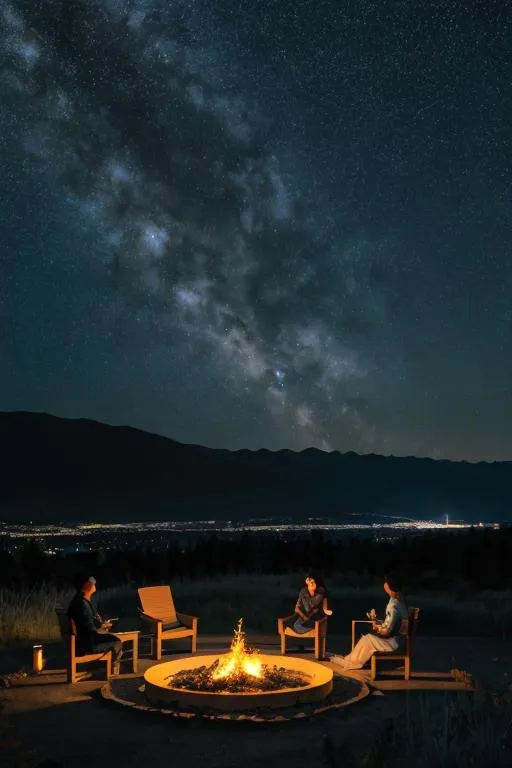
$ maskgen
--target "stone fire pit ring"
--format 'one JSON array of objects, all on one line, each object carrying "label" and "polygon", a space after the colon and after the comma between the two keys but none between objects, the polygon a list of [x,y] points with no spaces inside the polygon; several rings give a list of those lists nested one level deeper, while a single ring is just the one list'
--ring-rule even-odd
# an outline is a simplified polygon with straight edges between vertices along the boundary
[{"label": "stone fire pit ring", "polygon": [[111,678],[101,689],[102,698],[111,705],[143,714],[150,717],[161,717],[179,721],[206,721],[212,723],[234,723],[241,725],[271,724],[277,726],[287,723],[295,723],[326,716],[332,716],[346,708],[365,699],[371,692],[367,684],[358,679],[341,675],[334,668],[333,690],[329,697],[320,702],[281,708],[248,710],[244,712],[220,712],[205,710],[192,710],[186,711],[171,706],[163,707],[151,705],[145,695],[146,685],[142,676],[122,676],[118,678]]},{"label": "stone fire pit ring", "polygon": [[169,677],[179,672],[205,666],[210,667],[223,654],[213,654],[178,659],[152,666],[144,673],[145,689],[145,696],[152,706],[196,711],[204,710],[227,713],[261,709],[281,709],[320,702],[329,697],[333,689],[333,670],[319,663],[298,657],[261,654],[259,656],[264,665],[281,667],[285,669],[297,671],[309,676],[310,680],[306,685],[295,688],[283,688],[273,691],[251,692],[223,692],[197,691],[169,686]]}]

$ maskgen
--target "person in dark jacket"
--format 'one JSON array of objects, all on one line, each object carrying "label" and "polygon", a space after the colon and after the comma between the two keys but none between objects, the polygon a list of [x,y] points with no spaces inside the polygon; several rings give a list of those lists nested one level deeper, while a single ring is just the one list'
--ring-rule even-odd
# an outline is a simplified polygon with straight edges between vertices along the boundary
[{"label": "person in dark jacket", "polygon": [[120,662],[122,654],[122,642],[116,635],[108,633],[113,625],[102,618],[92,600],[93,595],[96,591],[96,578],[80,575],[75,580],[76,593],[70,603],[68,610],[68,617],[74,621],[76,628],[76,648],[79,655],[112,651],[112,675],[118,675],[120,671]]},{"label": "person in dark jacket", "polygon": [[291,627],[299,634],[303,634],[311,630],[314,626],[316,621],[327,615],[331,615],[332,611],[327,608],[328,594],[327,589],[320,574],[310,573],[305,577],[305,586],[300,590],[294,610],[294,617],[286,624]]}]

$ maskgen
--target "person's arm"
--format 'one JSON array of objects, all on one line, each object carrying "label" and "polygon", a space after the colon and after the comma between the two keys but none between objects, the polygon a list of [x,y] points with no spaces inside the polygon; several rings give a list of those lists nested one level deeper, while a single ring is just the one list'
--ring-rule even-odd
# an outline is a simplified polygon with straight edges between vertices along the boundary
[{"label": "person's arm", "polygon": [[300,592],[295,606],[294,611],[302,620],[307,621],[308,617],[304,612],[302,608],[302,592]]},{"label": "person's arm", "polygon": [[311,605],[309,613],[312,615],[317,612],[322,605],[325,598],[325,593],[320,591],[310,598],[310,605]]},{"label": "person's arm", "polygon": [[325,590],[321,589],[315,593],[312,597],[308,592],[308,604],[307,617],[308,619],[318,613],[322,605],[325,598]]},{"label": "person's arm", "polygon": [[93,612],[86,604],[85,600],[81,600],[76,607],[76,616],[75,620],[82,632],[87,632],[94,633],[97,629],[93,616]]},{"label": "person's arm", "polygon": [[386,616],[384,620],[381,624],[374,624],[374,629],[381,637],[390,637],[396,634],[395,628],[396,628],[399,618],[399,611],[396,603],[392,603],[386,610]]},{"label": "person's arm", "polygon": [[330,616],[333,614],[333,610],[328,608],[328,601],[327,597],[324,596],[322,604],[322,609],[324,613],[326,616]]},{"label": "person's arm", "polygon": [[96,627],[103,628],[107,623],[104,618],[99,611],[97,606],[95,600],[91,599],[90,602],[91,607],[94,614],[94,620],[96,623]]}]

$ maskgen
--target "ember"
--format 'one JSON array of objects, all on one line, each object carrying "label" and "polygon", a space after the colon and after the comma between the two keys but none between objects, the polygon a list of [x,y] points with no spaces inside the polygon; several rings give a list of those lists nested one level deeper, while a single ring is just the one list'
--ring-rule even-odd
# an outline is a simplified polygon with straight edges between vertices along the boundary
[{"label": "ember", "polygon": [[285,688],[298,688],[309,684],[311,677],[301,672],[287,668],[263,664],[256,650],[246,648],[244,633],[242,627],[242,619],[240,619],[236,628],[229,653],[217,659],[209,666],[202,666],[178,672],[168,677],[170,687],[188,690],[231,693],[273,691]]}]

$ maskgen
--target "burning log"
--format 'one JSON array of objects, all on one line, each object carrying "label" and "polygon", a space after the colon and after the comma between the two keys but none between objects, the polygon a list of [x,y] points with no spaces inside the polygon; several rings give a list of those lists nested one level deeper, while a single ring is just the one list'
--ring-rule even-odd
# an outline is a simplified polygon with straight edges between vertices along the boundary
[{"label": "burning log", "polygon": [[217,660],[209,666],[203,666],[188,670],[183,670],[168,677],[170,687],[194,691],[200,691],[234,693],[275,691],[285,688],[298,688],[308,685],[311,680],[310,676],[298,671],[274,665],[262,664],[257,652],[245,647],[245,639],[242,627],[242,619],[240,619],[232,641],[230,652]]},{"label": "burning log", "polygon": [[219,659],[210,666],[203,666],[190,670],[181,671],[169,677],[169,685],[176,688],[200,691],[237,693],[271,691],[283,688],[298,688],[306,685],[311,681],[311,676],[275,665],[271,667],[267,665],[262,666],[262,677],[255,677],[242,671],[237,674],[222,678],[214,678],[219,666]]}]

